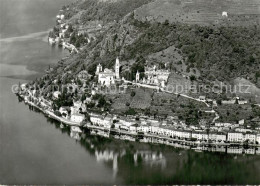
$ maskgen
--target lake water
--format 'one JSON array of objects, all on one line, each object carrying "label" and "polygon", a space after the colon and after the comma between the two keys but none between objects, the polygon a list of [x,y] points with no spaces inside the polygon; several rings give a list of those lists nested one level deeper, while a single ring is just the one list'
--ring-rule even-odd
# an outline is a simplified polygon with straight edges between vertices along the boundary
[{"label": "lake water", "polygon": [[161,145],[153,145],[122,141],[93,136],[87,136],[79,141],[72,139],[66,129],[60,129],[58,124],[48,119],[42,114],[34,111],[18,100],[11,90],[11,86],[20,82],[25,82],[41,76],[43,72],[48,66],[54,64],[69,53],[58,48],[49,46],[46,39],[47,30],[53,26],[55,21],[55,16],[61,6],[74,0],[0,0],[0,18],[1,22],[0,57],[0,184],[7,184],[106,184],[205,184],[222,184],[226,183],[235,184],[260,184],[260,156],[241,155],[236,158],[232,155],[209,153],[199,153],[171,148]]}]

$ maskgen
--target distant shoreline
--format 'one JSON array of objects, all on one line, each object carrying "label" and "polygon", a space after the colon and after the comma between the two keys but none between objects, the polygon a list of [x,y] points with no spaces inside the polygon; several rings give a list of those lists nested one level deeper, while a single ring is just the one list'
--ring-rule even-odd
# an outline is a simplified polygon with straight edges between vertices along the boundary
[{"label": "distant shoreline", "polygon": [[34,38],[38,38],[45,35],[49,33],[49,30],[46,31],[36,32],[20,36],[9,37],[5,38],[0,38],[0,42],[9,42],[22,41],[28,39]]}]

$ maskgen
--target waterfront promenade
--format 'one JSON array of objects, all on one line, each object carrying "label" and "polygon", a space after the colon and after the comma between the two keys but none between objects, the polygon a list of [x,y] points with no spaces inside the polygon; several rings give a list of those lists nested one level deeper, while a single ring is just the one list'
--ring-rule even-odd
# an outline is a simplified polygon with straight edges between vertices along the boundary
[{"label": "waterfront promenade", "polygon": [[[168,145],[170,145],[173,143],[178,143],[190,146],[197,146],[201,145],[206,146],[236,146],[242,146],[246,145],[242,142],[241,143],[235,142],[223,142],[205,141],[201,141],[189,139],[180,139],[175,137],[171,137],[164,135],[149,133],[142,133],[140,136],[140,133],[136,132],[129,131],[111,128],[107,128],[99,126],[94,125],[90,123],[82,123],[74,122],[64,118],[58,116],[53,112],[47,109],[42,108],[30,101],[26,101],[27,104],[35,108],[36,108],[42,112],[48,117],[60,122],[66,125],[71,127],[75,126],[82,127],[89,130],[94,130],[108,132],[110,135],[112,131],[112,133],[120,135],[126,135],[131,136],[136,139],[140,138],[139,137],[143,138],[147,138],[156,139],[157,143]],[[248,147],[260,147],[260,144],[247,144]],[[23,96],[19,95],[17,95],[21,97]]]}]

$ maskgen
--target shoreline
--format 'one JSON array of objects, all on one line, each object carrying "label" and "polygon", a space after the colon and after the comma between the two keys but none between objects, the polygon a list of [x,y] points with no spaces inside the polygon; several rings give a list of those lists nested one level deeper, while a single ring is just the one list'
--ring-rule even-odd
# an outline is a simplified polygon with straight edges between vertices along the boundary
[{"label": "shoreline", "polygon": [[[91,135],[97,135],[102,136],[110,139],[110,135],[118,136],[123,135],[129,136],[129,138],[125,138],[125,140],[134,141],[144,143],[161,144],[169,146],[173,146],[177,148],[184,149],[189,149],[200,152],[202,151],[215,152],[220,152],[207,149],[204,148],[211,148],[215,146],[216,148],[221,147],[225,147],[225,149],[229,147],[233,147],[236,149],[240,149],[241,147],[244,149],[256,148],[260,147],[260,144],[248,144],[246,145],[242,143],[226,143],[206,142],[194,141],[190,140],[180,139],[176,139],[168,137],[162,135],[146,134],[148,133],[139,134],[134,132],[122,131],[124,130],[108,129],[103,127],[97,126],[91,124],[83,123],[84,124],[73,122],[68,120],[55,115],[55,114],[38,106],[33,103],[28,101],[26,102],[23,97],[23,96],[17,93],[16,95],[20,98],[22,98],[24,103],[27,103],[28,105],[33,107],[39,110],[47,117],[55,120],[67,126],[72,127],[77,127],[88,130],[90,131]],[[141,137],[142,139],[147,138],[151,140],[152,141],[141,141],[139,138]],[[101,130],[104,134],[100,134]],[[180,145],[175,146],[176,143]],[[91,133],[94,131],[95,134]],[[255,155],[257,155],[256,152]],[[112,132],[113,134],[110,133]]]}]

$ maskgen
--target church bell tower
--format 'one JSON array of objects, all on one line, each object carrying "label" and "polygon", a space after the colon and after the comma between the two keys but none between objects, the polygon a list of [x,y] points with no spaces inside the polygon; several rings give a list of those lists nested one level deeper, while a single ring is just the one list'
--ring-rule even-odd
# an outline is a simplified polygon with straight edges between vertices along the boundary
[{"label": "church bell tower", "polygon": [[117,56],[115,67],[115,71],[116,79],[120,79],[120,62],[118,57]]}]

